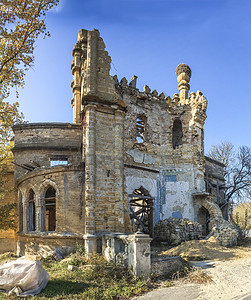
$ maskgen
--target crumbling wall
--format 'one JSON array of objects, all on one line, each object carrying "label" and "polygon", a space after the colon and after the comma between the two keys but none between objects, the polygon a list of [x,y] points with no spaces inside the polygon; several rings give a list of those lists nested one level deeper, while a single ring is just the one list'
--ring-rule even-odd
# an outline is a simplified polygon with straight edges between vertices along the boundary
[{"label": "crumbling wall", "polygon": [[237,240],[239,236],[239,232],[237,228],[231,222],[224,220],[223,219],[222,223],[217,225],[213,227],[210,233],[207,238],[213,237],[217,240],[218,240],[221,245],[224,246],[229,247],[236,246],[237,244]]},{"label": "crumbling wall", "polygon": [[188,219],[178,219],[170,218],[168,219],[162,220],[157,224],[155,225],[154,232],[154,240],[160,242],[166,242],[170,245],[174,246],[178,245],[182,242],[190,240],[199,239],[202,237],[202,228],[200,224],[196,222],[193,222]]},{"label": "crumbling wall", "polygon": [[15,180],[32,171],[33,170],[46,167],[50,167],[50,159],[53,158],[57,159],[65,157],[68,161],[68,165],[79,165],[81,161],[82,128],[78,125],[66,123],[34,123],[28,124],[15,125],[13,128],[15,135],[15,145],[12,150],[15,158]]}]

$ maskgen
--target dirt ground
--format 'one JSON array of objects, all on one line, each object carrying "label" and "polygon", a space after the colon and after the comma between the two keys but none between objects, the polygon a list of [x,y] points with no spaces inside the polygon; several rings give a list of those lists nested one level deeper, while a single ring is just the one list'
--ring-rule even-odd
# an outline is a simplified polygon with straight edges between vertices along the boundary
[{"label": "dirt ground", "polygon": [[192,263],[201,267],[205,273],[211,277],[212,281],[208,283],[198,284],[185,283],[181,280],[176,282],[174,287],[161,288],[134,299],[143,300],[153,299],[160,300],[200,300],[251,300],[251,243],[249,242],[237,247],[227,248],[220,246],[215,240],[211,239],[210,241],[191,241],[183,243],[176,247],[166,251],[162,251],[161,255],[166,255],[170,256],[179,255],[189,260],[194,260],[198,259],[198,261]]},{"label": "dirt ground", "polygon": [[251,257],[251,244],[250,240],[243,243],[243,245],[238,246],[229,248],[221,246],[212,236],[209,240],[195,240],[184,242],[178,246],[162,252],[159,254],[166,256],[179,256],[190,261],[199,260],[216,260],[221,261],[226,260],[243,258],[247,258]]}]

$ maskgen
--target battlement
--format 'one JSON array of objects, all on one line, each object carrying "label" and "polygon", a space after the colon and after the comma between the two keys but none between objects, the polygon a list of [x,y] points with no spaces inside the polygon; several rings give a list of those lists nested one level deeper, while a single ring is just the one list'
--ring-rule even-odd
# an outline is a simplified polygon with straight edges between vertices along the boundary
[{"label": "battlement", "polygon": [[176,69],[176,73],[179,93],[175,93],[172,97],[163,92],[159,93],[156,89],[152,89],[146,84],[141,92],[137,87],[137,77],[135,74],[129,82],[124,76],[119,82],[117,75],[110,76],[110,68],[111,58],[105,48],[105,44],[97,29],[90,31],[82,29],[78,32],[78,37],[77,42],[74,46],[73,51],[73,59],[71,67],[73,76],[73,80],[71,84],[73,92],[72,107],[73,105],[73,123],[81,123],[81,118],[82,112],[86,103],[95,101],[107,103],[111,105],[118,105],[125,107],[123,100],[123,94],[133,95],[142,100],[147,98],[149,101],[158,99],[162,105],[165,103],[165,107],[170,111],[176,111],[180,108],[192,109],[193,115],[198,114],[200,116],[195,118],[203,125],[206,117],[207,100],[200,91],[189,93],[190,87],[191,70],[189,66],[183,63],[178,65]]}]

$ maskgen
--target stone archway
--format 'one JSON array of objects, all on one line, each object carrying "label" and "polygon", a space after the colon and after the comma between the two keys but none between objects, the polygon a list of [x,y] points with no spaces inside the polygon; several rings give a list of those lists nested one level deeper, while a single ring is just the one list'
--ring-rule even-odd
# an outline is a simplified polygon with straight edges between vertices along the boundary
[{"label": "stone archway", "polygon": [[[204,214],[204,218],[208,211],[208,213],[210,217],[210,224],[208,229],[210,230],[211,229],[215,226],[222,224],[223,220],[223,217],[222,212],[220,208],[213,200],[211,196],[207,193],[197,193],[193,195],[193,196],[195,200],[198,204],[198,213],[202,213],[201,217],[203,218],[203,212]],[[208,221],[207,219],[207,223],[209,223]],[[204,212],[203,210],[204,208]]]},{"label": "stone archway", "polygon": [[213,226],[220,225],[223,221],[223,217],[222,212],[219,206],[212,200],[211,196],[208,196],[206,199],[202,200],[201,205],[202,206],[206,209],[208,210],[210,217],[211,229]]},{"label": "stone archway", "polygon": [[207,236],[209,233],[210,219],[210,215],[207,209],[203,206],[201,206],[198,211],[198,220],[197,218],[198,223],[202,226],[202,234],[203,236]]}]

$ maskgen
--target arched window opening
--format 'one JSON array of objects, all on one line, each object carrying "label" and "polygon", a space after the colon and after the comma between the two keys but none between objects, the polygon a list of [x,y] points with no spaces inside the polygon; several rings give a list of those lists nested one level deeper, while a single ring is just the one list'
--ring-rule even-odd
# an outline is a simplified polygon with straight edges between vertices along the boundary
[{"label": "arched window opening", "polygon": [[150,194],[145,188],[141,186],[139,189],[135,189],[133,193],[134,194],[129,195],[129,202],[130,216],[132,223],[134,232],[139,231],[148,234],[152,237],[153,237],[153,202],[154,198],[152,198]]},{"label": "arched window opening", "polygon": [[36,229],[36,217],[35,200],[35,195],[33,190],[31,189],[29,193],[29,199],[28,197],[29,205],[29,227],[28,225],[29,231],[35,231]]},{"label": "arched window opening", "polygon": [[46,190],[45,197],[45,230],[48,231],[55,231],[56,227],[56,192],[54,188],[50,187]]},{"label": "arched window opening", "polygon": [[182,123],[180,119],[176,118],[173,123],[172,136],[172,141],[173,149],[174,149],[178,148],[176,147],[182,145],[182,139],[183,135],[182,128]]},{"label": "arched window opening", "polygon": [[199,222],[202,226],[202,235],[205,236],[209,234],[209,227],[210,217],[209,213],[207,209],[203,207],[199,207],[201,208],[198,211],[198,224]]},{"label": "arched window opening", "polygon": [[145,131],[146,117],[143,115],[139,115],[137,116],[136,125],[136,139],[138,143],[143,143],[145,140]]}]

